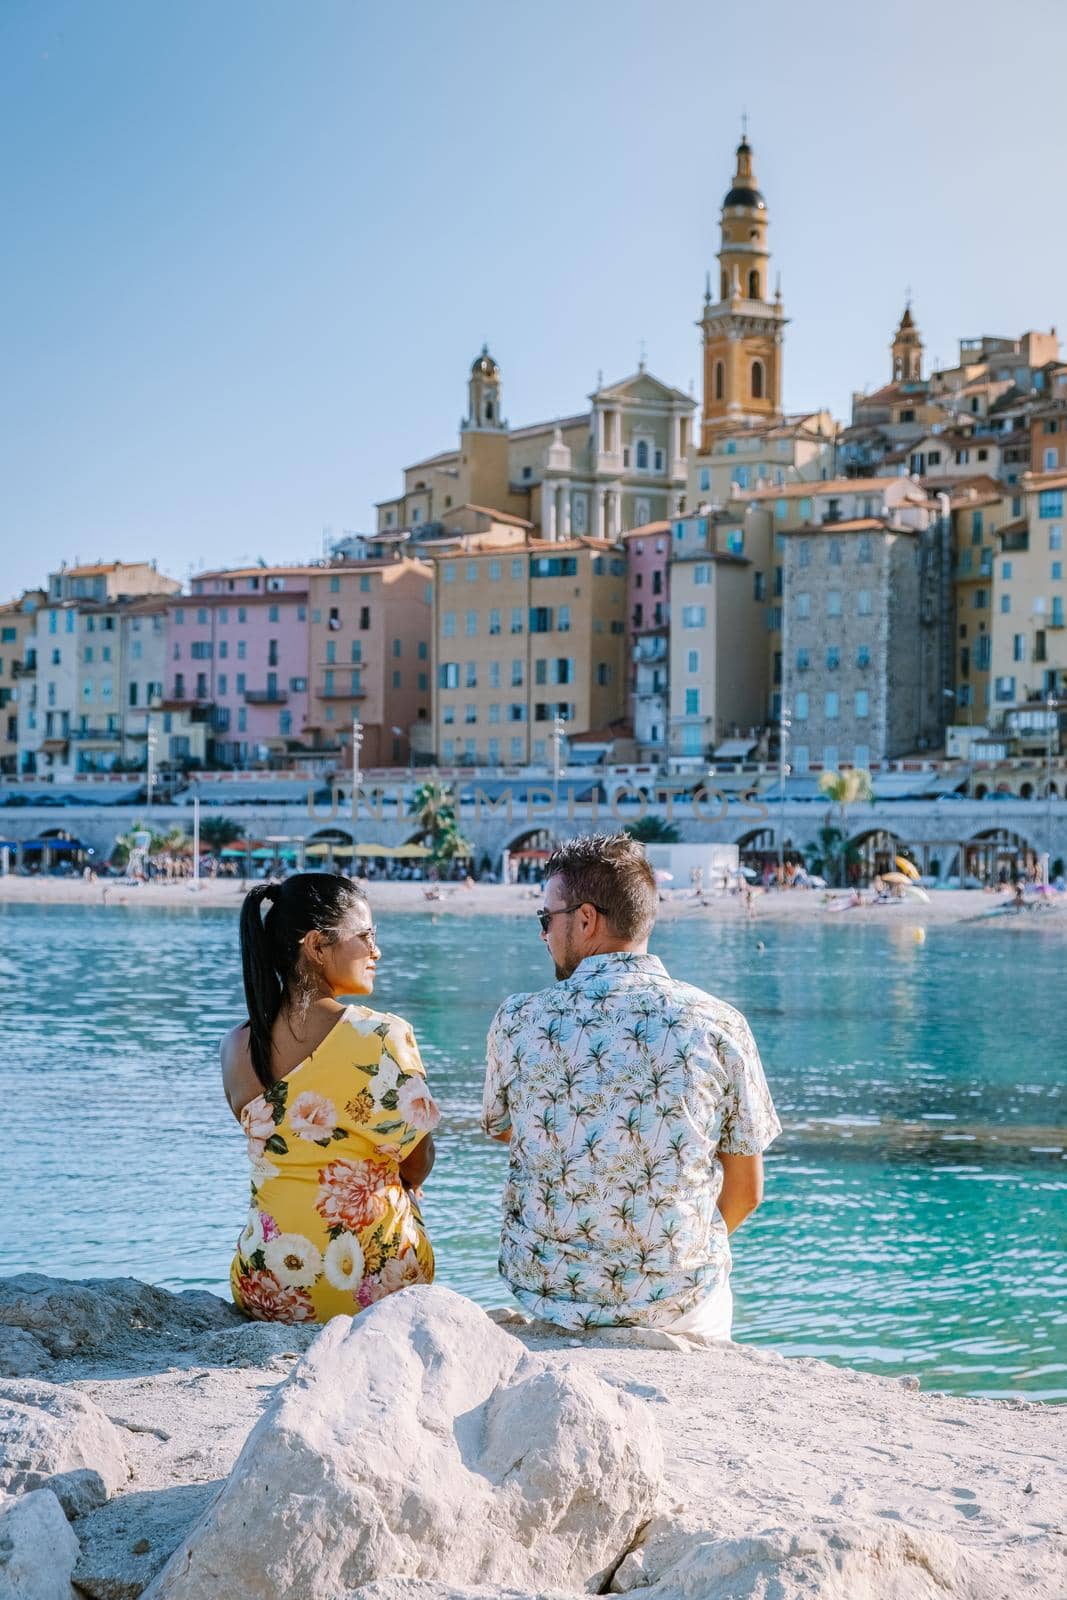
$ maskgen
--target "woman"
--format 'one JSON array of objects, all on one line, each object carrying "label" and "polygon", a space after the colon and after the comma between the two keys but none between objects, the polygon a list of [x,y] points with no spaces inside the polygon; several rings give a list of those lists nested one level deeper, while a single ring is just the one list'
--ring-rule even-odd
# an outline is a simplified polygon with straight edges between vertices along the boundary
[{"label": "woman", "polygon": [[231,1108],[247,1135],[251,1169],[251,1207],[230,1273],[234,1301],[251,1318],[283,1322],[326,1321],[338,1314],[352,1314],[406,1284],[431,1282],[435,1261],[413,1193],[428,1175],[435,1159],[431,1131],[439,1120],[411,1028],[403,1019],[362,1005],[341,1005],[338,996],[371,994],[380,953],[366,898],[356,885],[332,874],[313,872],[255,886],[242,903],[240,935],[248,1020],[225,1036],[221,1048],[224,1087]]}]

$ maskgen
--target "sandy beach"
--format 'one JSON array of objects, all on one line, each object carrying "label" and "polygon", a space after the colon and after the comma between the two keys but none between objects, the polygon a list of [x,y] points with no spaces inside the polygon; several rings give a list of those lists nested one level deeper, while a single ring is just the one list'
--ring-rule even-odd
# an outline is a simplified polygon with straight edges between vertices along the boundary
[{"label": "sandy beach", "polygon": [[[816,890],[754,891],[749,905],[736,893],[706,893],[699,899],[688,889],[664,890],[658,915],[661,921],[701,921],[767,923],[830,919],[848,924],[898,925],[913,928],[972,923],[1007,928],[1041,929],[1062,934],[1067,928],[1067,896],[1033,897],[1020,912],[1013,907],[1011,892],[990,893],[979,890],[931,890],[928,903],[909,898],[874,904],[866,891],[861,906],[849,905],[849,892]],[[11,875],[0,879],[0,904],[214,907],[238,907],[249,884],[239,879],[204,879],[196,886],[187,880],[132,883],[114,879],[89,882],[79,878]],[[530,916],[543,899],[539,885],[445,884],[438,887],[439,898],[428,899],[424,882],[372,881],[367,888],[375,912],[452,916]]]}]

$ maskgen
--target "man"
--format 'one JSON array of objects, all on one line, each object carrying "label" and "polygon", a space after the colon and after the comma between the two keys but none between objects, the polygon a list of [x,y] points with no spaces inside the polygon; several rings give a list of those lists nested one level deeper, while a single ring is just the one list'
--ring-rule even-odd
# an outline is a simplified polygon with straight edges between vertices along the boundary
[{"label": "man", "polygon": [[657,908],[656,880],[640,845],[624,834],[578,837],[562,844],[546,862],[541,928],[559,981],[555,988],[513,996],[500,1007],[489,1032],[482,1128],[492,1137],[510,1142],[510,1171],[505,1191],[500,1270],[521,1304],[535,1316],[572,1328],[630,1324],[729,1340],[732,1317],[729,1235],[762,1200],[762,1152],[781,1131],[749,1025],[737,1011],[693,986],[672,980],[647,947]]}]

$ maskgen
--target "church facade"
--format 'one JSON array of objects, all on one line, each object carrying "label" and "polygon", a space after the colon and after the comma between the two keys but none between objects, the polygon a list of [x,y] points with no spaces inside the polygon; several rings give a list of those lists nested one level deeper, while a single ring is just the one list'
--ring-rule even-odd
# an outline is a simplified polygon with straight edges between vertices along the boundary
[{"label": "church facade", "polygon": [[457,446],[406,467],[402,494],[377,505],[378,533],[408,532],[420,541],[467,530],[471,511],[495,510],[528,524],[534,536],[551,541],[583,536],[614,540],[630,529],[679,511],[686,491],[694,399],[650,374],[641,363],[637,372],[619,382],[600,386],[590,395],[588,410],[555,420],[512,429],[504,415],[501,371],[485,346],[472,365],[467,385],[467,408]]}]

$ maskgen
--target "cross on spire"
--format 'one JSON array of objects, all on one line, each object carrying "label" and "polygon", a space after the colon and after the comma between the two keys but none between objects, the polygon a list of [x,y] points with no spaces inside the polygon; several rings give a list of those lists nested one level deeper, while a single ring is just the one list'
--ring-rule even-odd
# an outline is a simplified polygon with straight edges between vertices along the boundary
[{"label": "cross on spire", "polygon": [[743,139],[747,139],[747,129],[748,121],[747,110],[743,109],[741,114],[742,130],[742,135]]}]

